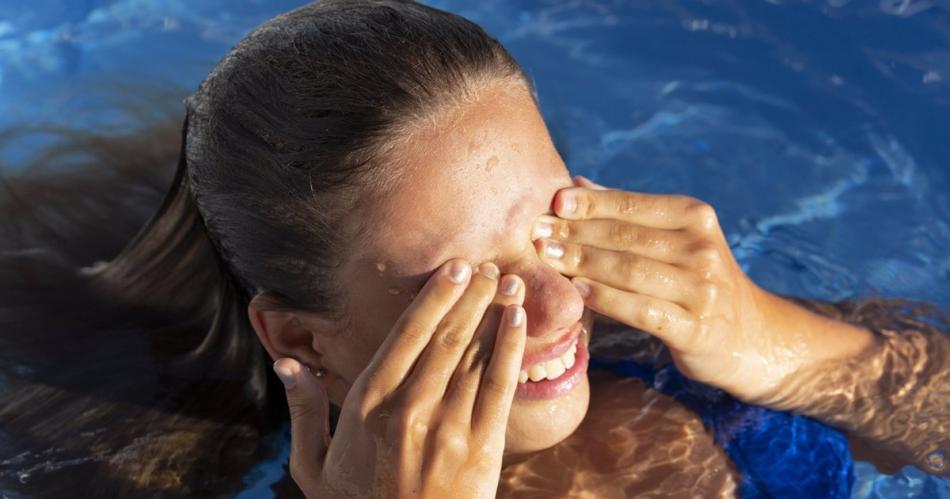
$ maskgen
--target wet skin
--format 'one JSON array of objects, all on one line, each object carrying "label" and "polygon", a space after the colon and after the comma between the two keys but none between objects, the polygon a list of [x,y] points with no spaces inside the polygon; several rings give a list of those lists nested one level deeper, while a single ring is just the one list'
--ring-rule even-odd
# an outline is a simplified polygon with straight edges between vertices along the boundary
[{"label": "wet skin", "polygon": [[[374,394],[365,386],[392,350],[379,348],[404,334],[398,327],[405,312],[423,299],[415,294],[446,261],[494,262],[501,281],[517,276],[521,285],[516,301],[525,310],[523,356],[531,356],[551,346],[580,319],[590,330],[591,310],[664,341],[676,366],[689,377],[724,389],[742,400],[788,410],[799,410],[848,428],[851,422],[821,411],[835,411],[821,401],[822,389],[796,390],[803,380],[816,380],[881,347],[867,329],[824,317],[760,289],[742,273],[730,252],[710,206],[685,196],[657,196],[613,190],[570,177],[527,90],[517,83],[501,82],[481,88],[476,97],[448,107],[421,122],[386,151],[387,186],[366,196],[350,218],[348,256],[338,275],[346,303],[343,319],[272,309],[262,300],[253,301],[248,312],[260,339],[273,358],[292,357],[328,372],[320,383],[330,400],[344,407],[363,407],[362,419],[394,390],[406,390],[414,396],[399,396],[400,408],[424,406],[425,429],[455,424],[431,404],[447,387],[433,385],[437,394],[401,386],[414,382],[411,374],[392,380],[393,386]],[[639,424],[636,415],[655,414],[656,407],[668,406],[676,417],[654,419],[657,432],[667,431],[681,452],[670,454],[654,472],[671,466],[693,471],[703,490],[730,493],[735,481],[727,459],[700,430],[701,424],[674,403],[631,382],[599,375],[593,414],[588,414],[591,384],[586,374],[565,395],[539,400],[507,399],[503,445],[506,467],[502,489],[538,471],[524,465],[569,448],[590,453],[585,463],[595,463],[608,449],[577,443],[592,433],[581,424],[614,413],[613,425]],[[425,343],[441,337],[442,316],[430,317],[425,340],[411,354],[402,350],[403,364],[426,366]],[[428,481],[441,487],[455,486],[446,475],[433,471]],[[653,480],[637,471],[653,461],[645,459],[628,467],[646,485]],[[300,392],[292,396],[292,409],[315,404]],[[658,449],[632,439],[628,444],[649,455]],[[495,469],[489,466],[483,477],[470,476],[470,485],[491,479]],[[457,437],[469,451],[478,439],[470,434]],[[522,366],[509,358],[507,381]],[[328,441],[311,445],[317,454],[326,454]],[[414,469],[425,469],[426,456],[422,450]],[[396,473],[405,463],[397,459],[387,473]],[[617,383],[630,393],[629,399],[618,396]],[[482,300],[490,300],[495,288],[485,288]],[[352,483],[374,483],[372,477]]]}]

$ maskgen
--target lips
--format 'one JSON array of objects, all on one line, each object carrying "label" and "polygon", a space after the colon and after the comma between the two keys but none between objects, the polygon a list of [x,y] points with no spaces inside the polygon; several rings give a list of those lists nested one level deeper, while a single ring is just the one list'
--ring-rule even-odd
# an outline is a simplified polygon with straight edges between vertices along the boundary
[{"label": "lips", "polygon": [[583,328],[582,323],[578,321],[554,343],[545,347],[538,351],[525,355],[522,362],[521,368],[526,370],[533,365],[557,358],[567,352],[579,337]]},{"label": "lips", "polygon": [[516,398],[533,400],[548,399],[559,397],[573,390],[583,379],[586,374],[589,357],[587,346],[589,334],[579,321],[573,328],[553,345],[526,357],[525,361],[538,359],[531,364],[523,363],[523,369],[528,368],[541,362],[549,362],[554,359],[567,356],[573,347],[574,352],[572,365],[553,379],[541,379],[534,381],[524,379],[524,372],[516,390]]}]

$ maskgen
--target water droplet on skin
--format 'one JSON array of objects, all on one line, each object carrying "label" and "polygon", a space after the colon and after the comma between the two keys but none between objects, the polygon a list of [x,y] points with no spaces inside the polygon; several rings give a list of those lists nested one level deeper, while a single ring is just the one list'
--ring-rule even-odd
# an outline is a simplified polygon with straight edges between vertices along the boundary
[{"label": "water droplet on skin", "polygon": [[945,452],[941,450],[937,450],[930,453],[926,456],[926,462],[929,468],[935,471],[942,471],[946,465],[946,457]]},{"label": "water droplet on skin", "polygon": [[387,265],[383,262],[382,263],[381,261],[376,263],[376,267],[379,272],[382,273],[387,269]]},{"label": "water droplet on skin", "polygon": [[400,290],[397,288],[390,288],[387,290],[389,294],[393,295],[397,295],[400,294]]}]

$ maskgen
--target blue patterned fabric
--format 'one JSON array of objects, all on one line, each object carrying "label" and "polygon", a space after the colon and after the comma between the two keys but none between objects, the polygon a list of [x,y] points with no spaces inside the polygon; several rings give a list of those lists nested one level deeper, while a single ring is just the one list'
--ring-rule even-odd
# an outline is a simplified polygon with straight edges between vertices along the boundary
[{"label": "blue patterned fabric", "polygon": [[591,357],[589,369],[604,369],[625,377],[635,377],[697,412],[742,473],[740,492],[742,498],[849,498],[854,479],[852,458],[845,435],[811,418],[742,403],[721,390],[687,379],[671,364],[658,369],[628,360],[607,360]]}]

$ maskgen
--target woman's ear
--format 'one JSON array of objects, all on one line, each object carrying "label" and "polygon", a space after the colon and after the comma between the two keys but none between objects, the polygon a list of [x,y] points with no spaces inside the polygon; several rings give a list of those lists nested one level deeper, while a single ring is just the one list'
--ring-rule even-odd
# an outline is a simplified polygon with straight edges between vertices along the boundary
[{"label": "woman's ear", "polygon": [[273,360],[285,357],[291,357],[310,367],[323,367],[322,360],[326,340],[331,336],[333,325],[328,321],[324,321],[305,312],[288,309],[280,304],[275,298],[266,294],[257,294],[248,304],[248,317],[262,345]]},{"label": "woman's ear", "polygon": [[321,368],[325,372],[319,379],[331,401],[338,406],[342,405],[350,386],[349,382],[340,375],[340,365],[334,363],[324,356],[328,352],[332,340],[337,337],[338,323],[330,320],[326,320],[313,313],[289,309],[273,297],[266,294],[257,294],[248,305],[248,317],[262,345],[273,360],[290,356],[310,368]]}]

